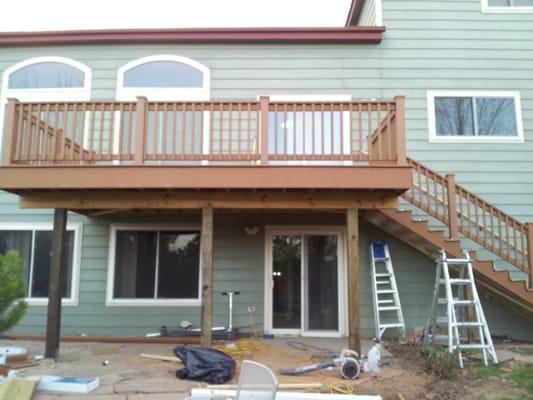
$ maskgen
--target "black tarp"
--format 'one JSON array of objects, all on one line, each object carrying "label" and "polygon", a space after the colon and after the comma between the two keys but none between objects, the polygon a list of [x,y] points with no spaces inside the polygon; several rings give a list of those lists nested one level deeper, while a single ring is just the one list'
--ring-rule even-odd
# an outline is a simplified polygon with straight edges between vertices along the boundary
[{"label": "black tarp", "polygon": [[235,372],[236,365],[232,357],[218,350],[184,345],[181,345],[174,348],[175,355],[183,361],[185,367],[176,371],[176,378],[183,379],[198,380],[213,384],[221,384],[231,380]]}]

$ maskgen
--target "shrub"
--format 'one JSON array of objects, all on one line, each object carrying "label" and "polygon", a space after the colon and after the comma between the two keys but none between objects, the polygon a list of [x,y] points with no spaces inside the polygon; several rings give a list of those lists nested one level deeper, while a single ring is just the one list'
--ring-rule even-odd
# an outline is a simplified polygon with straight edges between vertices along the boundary
[{"label": "shrub", "polygon": [[437,347],[431,344],[422,344],[419,350],[425,359],[424,367],[427,372],[432,373],[444,379],[451,379],[456,378],[459,372],[458,357],[458,352],[457,350],[451,353],[445,348]]},{"label": "shrub", "polygon": [[4,255],[0,255],[0,332],[4,332],[10,329],[17,324],[24,314],[27,308],[27,303],[22,299],[25,294],[25,285],[23,271],[23,262],[16,251],[9,251]]}]

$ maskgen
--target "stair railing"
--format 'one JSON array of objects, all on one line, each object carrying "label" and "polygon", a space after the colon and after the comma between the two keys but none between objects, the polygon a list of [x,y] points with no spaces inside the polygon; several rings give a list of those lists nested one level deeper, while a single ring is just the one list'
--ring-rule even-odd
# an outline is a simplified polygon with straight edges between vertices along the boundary
[{"label": "stair railing", "polygon": [[459,240],[459,233],[476,242],[529,275],[529,287],[533,289],[533,275],[531,271],[533,263],[533,223],[522,223],[456,183],[454,174],[441,175],[409,157],[407,162],[412,166],[413,176],[411,189],[404,194],[403,198],[436,219],[446,224],[449,229],[449,239],[454,240]]}]

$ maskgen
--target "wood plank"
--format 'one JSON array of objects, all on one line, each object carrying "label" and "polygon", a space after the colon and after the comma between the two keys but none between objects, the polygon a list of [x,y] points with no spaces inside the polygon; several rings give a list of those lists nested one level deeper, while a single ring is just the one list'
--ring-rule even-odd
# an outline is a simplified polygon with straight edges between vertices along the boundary
[{"label": "wood plank", "polygon": [[264,190],[268,189],[365,190],[393,190],[404,191],[409,189],[411,184],[411,167],[367,166],[248,166],[170,166],[94,165],[55,166],[7,166],[0,169],[0,189],[6,190],[29,189],[66,189],[70,190],[77,189],[183,189],[243,189]]},{"label": "wood plank", "polygon": [[347,247],[348,289],[348,296],[349,348],[356,351],[361,355],[360,320],[360,279],[359,256],[359,243],[358,208],[352,208],[347,210],[346,216],[347,222]]},{"label": "wood plank", "polygon": [[54,212],[53,233],[52,233],[51,256],[49,276],[48,301],[48,306],[45,353],[45,357],[57,360],[59,355],[59,345],[61,318],[61,272],[64,256],[63,245],[66,234],[66,227],[67,213],[66,209],[56,208]]},{"label": "wood plank", "polygon": [[[82,343],[137,343],[160,344],[199,344],[199,337],[157,337],[135,336],[79,336],[68,335],[59,337],[61,342]],[[8,339],[30,341],[41,341],[46,339],[45,335],[39,334],[33,334],[11,333],[8,335]]]},{"label": "wood plank", "polygon": [[210,205],[202,209],[201,249],[202,277],[202,287],[201,298],[202,302],[201,309],[201,326],[202,330],[201,334],[200,341],[202,347],[212,347],[212,332],[213,300],[213,213],[213,209]]},{"label": "wood plank", "polygon": [[198,209],[210,205],[215,208],[226,209],[311,209],[320,210],[353,208],[366,209],[394,209],[398,207],[398,195],[376,192],[366,192],[362,193],[354,192],[286,192],[262,191],[258,192],[246,191],[224,192],[202,192],[182,191],[170,192],[166,191],[148,192],[119,191],[113,192],[97,191],[99,192],[66,191],[64,192],[39,192],[21,193],[19,200],[19,208],[63,208],[79,210],[111,210],[115,211],[133,209]]}]

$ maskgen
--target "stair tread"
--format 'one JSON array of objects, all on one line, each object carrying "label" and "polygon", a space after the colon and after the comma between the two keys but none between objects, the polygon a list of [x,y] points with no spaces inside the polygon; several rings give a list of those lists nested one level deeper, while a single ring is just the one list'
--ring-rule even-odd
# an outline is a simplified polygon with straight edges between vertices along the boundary
[{"label": "stair tread", "polygon": [[398,306],[393,306],[387,307],[388,306],[384,307],[378,307],[378,310],[381,311],[389,311],[398,310],[401,308]]}]

